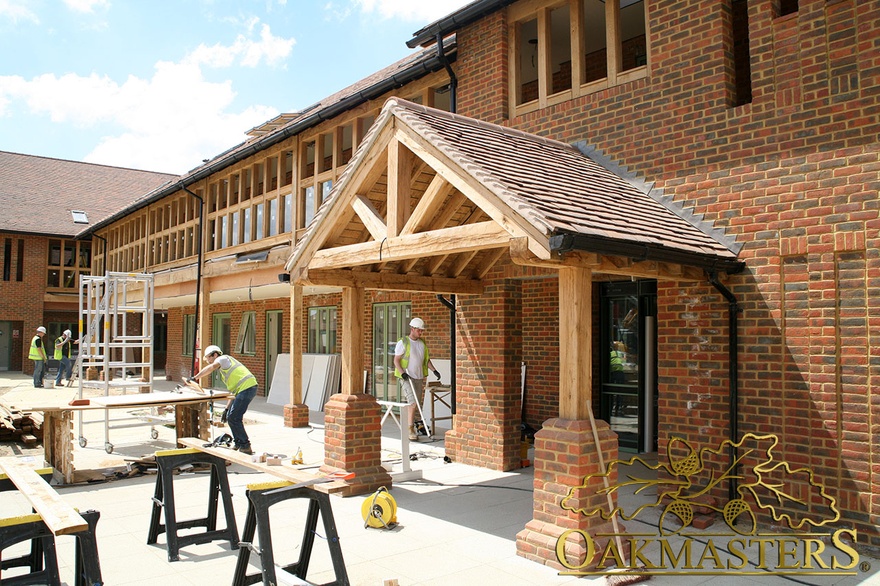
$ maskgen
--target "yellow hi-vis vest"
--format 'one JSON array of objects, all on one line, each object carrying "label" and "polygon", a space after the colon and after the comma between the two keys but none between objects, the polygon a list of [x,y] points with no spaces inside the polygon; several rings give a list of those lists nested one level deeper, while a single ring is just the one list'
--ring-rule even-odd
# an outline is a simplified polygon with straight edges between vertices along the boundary
[{"label": "yellow hi-vis vest", "polygon": [[[40,350],[36,345],[36,341],[39,339],[39,335],[35,335],[31,342],[29,353],[29,359],[42,361],[46,358]],[[45,348],[42,349],[45,351]]]},{"label": "yellow hi-vis vest", "polygon": [[56,345],[64,339],[63,335],[55,340],[56,347],[55,345],[54,358],[56,360],[60,360],[63,356],[63,349],[66,344],[68,347],[68,358],[70,355],[70,349],[71,343],[70,339],[60,346]]},{"label": "yellow hi-vis vest", "polygon": [[[407,368],[410,356],[411,340],[409,336],[405,336],[402,338],[405,348],[404,353],[400,363],[404,370]],[[423,377],[427,377],[428,371],[429,354],[427,344],[422,340],[424,346],[423,373]],[[402,378],[402,372],[395,367],[395,376],[398,378]]]},{"label": "yellow hi-vis vest", "polygon": [[240,362],[231,356],[227,356],[230,362],[230,368],[226,369],[220,368],[219,371],[221,378],[226,386],[228,391],[236,395],[241,391],[256,385],[256,380],[254,375]]}]

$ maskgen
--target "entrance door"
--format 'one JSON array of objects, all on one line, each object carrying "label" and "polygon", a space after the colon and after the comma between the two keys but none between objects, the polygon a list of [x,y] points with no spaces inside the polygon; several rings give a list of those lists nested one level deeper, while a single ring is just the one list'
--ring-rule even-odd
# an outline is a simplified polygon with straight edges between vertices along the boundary
[{"label": "entrance door", "polygon": [[7,321],[0,321],[0,371],[8,371],[10,367],[10,355],[12,340],[12,331],[11,322]]},{"label": "entrance door", "polygon": [[372,393],[379,400],[402,402],[394,374],[394,352],[397,340],[409,333],[408,324],[411,318],[411,304],[406,301],[396,303],[380,303],[374,304],[373,323],[373,345],[374,349],[372,369]]},{"label": "entrance door", "polygon": [[[213,315],[212,328],[212,344],[219,346],[224,354],[228,354],[232,352],[231,343],[231,315],[227,313],[217,314]],[[212,374],[212,387],[223,388],[223,383],[218,370]]]},{"label": "entrance door", "polygon": [[282,351],[283,331],[283,312],[280,310],[271,310],[266,313],[267,324],[266,327],[266,370],[267,386],[271,384],[274,376],[274,371],[277,358]]},{"label": "entrance door", "polygon": [[601,366],[602,378],[600,404],[601,416],[618,435],[620,450],[640,452],[656,451],[656,419],[657,415],[656,392],[656,280],[606,283],[601,285]]}]

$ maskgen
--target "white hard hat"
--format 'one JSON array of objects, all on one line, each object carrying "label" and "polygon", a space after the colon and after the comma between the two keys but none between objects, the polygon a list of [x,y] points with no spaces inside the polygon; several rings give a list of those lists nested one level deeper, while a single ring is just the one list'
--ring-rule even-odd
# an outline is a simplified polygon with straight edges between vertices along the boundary
[{"label": "white hard hat", "polygon": [[210,345],[205,349],[204,353],[204,357],[206,358],[210,355],[215,353],[220,354],[222,354],[222,350],[218,346],[214,345]]},{"label": "white hard hat", "polygon": [[37,332],[44,333],[45,335],[46,331],[46,328],[42,326],[41,326],[36,329]]},{"label": "white hard hat", "polygon": [[414,318],[409,323],[410,327],[411,327],[424,330],[425,328],[425,322],[420,318]]},{"label": "white hard hat", "polygon": [[69,338],[72,334],[71,335],[71,330],[67,329],[62,333]]}]

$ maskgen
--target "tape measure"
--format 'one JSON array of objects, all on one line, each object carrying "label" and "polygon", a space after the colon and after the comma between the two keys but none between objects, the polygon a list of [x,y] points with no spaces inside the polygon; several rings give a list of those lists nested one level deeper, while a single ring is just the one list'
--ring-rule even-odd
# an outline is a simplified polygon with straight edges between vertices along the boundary
[{"label": "tape measure", "polygon": [[381,487],[371,496],[366,498],[362,505],[362,516],[365,521],[364,527],[383,528],[389,529],[398,523],[396,517],[397,507],[396,502],[385,487]]}]

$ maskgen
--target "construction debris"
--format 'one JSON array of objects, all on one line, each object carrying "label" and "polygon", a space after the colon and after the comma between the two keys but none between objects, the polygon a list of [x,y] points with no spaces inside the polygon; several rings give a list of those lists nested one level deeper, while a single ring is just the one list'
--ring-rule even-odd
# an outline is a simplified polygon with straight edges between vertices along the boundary
[{"label": "construction debris", "polygon": [[20,442],[30,446],[34,445],[42,440],[43,415],[39,412],[25,412],[0,404],[0,441]]}]

